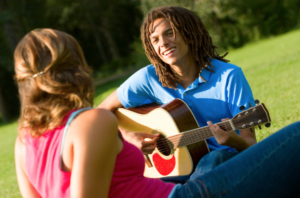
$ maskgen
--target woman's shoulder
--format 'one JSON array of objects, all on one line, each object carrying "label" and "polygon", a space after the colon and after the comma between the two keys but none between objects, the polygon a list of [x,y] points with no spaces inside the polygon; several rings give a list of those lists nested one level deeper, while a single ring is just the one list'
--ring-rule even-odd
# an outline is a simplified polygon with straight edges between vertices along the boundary
[{"label": "woman's shoulder", "polygon": [[110,111],[105,109],[99,108],[95,108],[93,109],[87,110],[78,115],[70,126],[70,130],[77,131],[79,132],[77,133],[82,133],[79,131],[85,131],[91,133],[97,133],[97,131],[104,132],[109,129],[117,129],[117,119],[114,114]]}]

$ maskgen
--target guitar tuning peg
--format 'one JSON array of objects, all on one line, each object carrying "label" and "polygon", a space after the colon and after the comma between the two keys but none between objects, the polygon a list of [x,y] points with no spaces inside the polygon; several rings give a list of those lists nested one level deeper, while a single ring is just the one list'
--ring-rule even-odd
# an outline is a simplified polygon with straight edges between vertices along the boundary
[{"label": "guitar tuning peg", "polygon": [[245,108],[245,106],[240,106],[239,110],[243,111]]},{"label": "guitar tuning peg", "polygon": [[256,106],[257,105],[261,102],[257,99],[255,101]]},{"label": "guitar tuning peg", "polygon": [[258,125],[259,129],[261,130],[262,129],[260,125]]},{"label": "guitar tuning peg", "polygon": [[265,127],[267,127],[267,128],[271,126],[271,123],[267,123],[266,122]]},{"label": "guitar tuning peg", "polygon": [[250,127],[250,131],[253,132],[254,132],[252,127],[251,129]]}]

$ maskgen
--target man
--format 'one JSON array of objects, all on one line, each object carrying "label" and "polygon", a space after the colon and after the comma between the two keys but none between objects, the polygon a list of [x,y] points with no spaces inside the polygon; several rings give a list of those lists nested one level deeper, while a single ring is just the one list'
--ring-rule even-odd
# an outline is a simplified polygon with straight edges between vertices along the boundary
[{"label": "man", "polygon": [[[254,105],[253,96],[249,85],[241,69],[233,64],[229,64],[224,58],[226,54],[222,56],[216,53],[217,47],[213,45],[211,38],[205,27],[198,16],[189,10],[179,7],[160,7],[154,9],[149,12],[144,21],[141,28],[141,35],[146,54],[152,64],[143,68],[134,74],[103,102],[99,107],[108,109],[113,111],[122,106],[127,108],[139,106],[143,104],[156,102],[162,104],[170,102],[176,98],[179,98],[188,104],[200,126],[204,126],[208,124],[212,127],[219,128],[211,123],[219,123],[224,118],[231,118],[236,114],[240,112],[240,106],[249,107],[249,104]],[[235,132],[226,132],[218,130],[214,133],[214,137],[208,139],[207,143],[210,150],[222,150],[226,152],[219,152],[218,156],[221,160],[216,165],[226,160],[237,153],[242,151],[256,143],[255,133],[250,131],[250,129],[245,129]],[[130,142],[139,147],[145,154],[152,153],[156,145],[155,143],[157,136],[144,133],[134,133],[120,130],[125,139]],[[145,138],[152,138],[152,141],[145,141]]]}]

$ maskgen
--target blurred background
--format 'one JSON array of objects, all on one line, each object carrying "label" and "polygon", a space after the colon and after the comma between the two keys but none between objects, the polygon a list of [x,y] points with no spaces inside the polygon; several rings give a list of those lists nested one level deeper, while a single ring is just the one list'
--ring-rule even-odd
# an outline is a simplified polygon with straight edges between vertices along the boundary
[{"label": "blurred background", "polygon": [[247,1],[225,0],[104,0],[0,0],[0,121],[8,122],[19,116],[19,104],[16,87],[13,78],[13,52],[20,39],[27,33],[36,28],[52,28],[64,31],[74,36],[82,46],[87,60],[94,70],[93,76],[96,80],[120,73],[130,69],[134,69],[145,66],[148,62],[141,45],[139,29],[145,14],[152,8],[157,6],[172,5],[182,6],[192,10],[200,16],[212,36],[214,44],[219,47],[219,53],[243,46],[247,43],[255,42],[263,38],[275,36],[300,27],[300,0],[255,0]]}]

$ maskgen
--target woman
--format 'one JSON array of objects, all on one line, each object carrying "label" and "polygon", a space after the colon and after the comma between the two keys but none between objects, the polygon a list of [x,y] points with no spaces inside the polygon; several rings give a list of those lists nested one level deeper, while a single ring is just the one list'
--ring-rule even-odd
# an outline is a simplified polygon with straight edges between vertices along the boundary
[{"label": "woman", "polygon": [[[300,123],[295,123],[224,163],[208,173],[201,176],[197,176],[197,169],[185,185],[165,183],[158,179],[143,178],[144,158],[139,149],[122,139],[118,132],[116,119],[111,112],[101,109],[91,109],[94,91],[91,78],[89,76],[90,70],[86,62],[81,49],[76,40],[68,34],[56,30],[46,29],[40,29],[28,33],[19,43],[14,53],[16,78],[18,84],[21,103],[21,116],[19,122],[19,136],[16,141],[15,150],[16,169],[20,190],[23,197],[209,197],[276,197],[296,195],[300,195],[298,182],[300,161],[299,155]],[[214,132],[221,130],[218,126],[209,123],[210,129]]]}]

